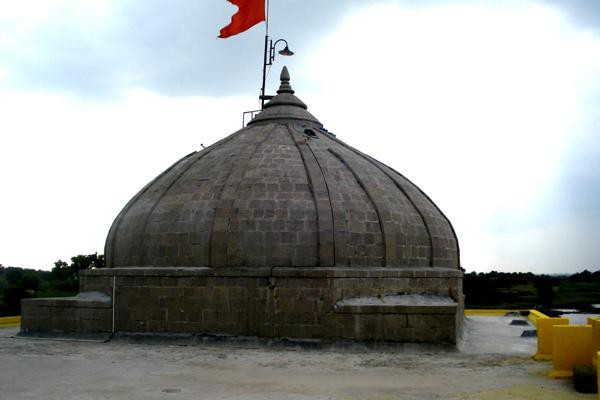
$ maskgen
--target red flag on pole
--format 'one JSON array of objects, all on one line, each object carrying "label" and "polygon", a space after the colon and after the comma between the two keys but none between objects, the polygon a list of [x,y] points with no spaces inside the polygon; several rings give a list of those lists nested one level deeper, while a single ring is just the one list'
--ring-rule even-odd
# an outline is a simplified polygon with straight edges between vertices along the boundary
[{"label": "red flag on pole", "polygon": [[220,30],[219,38],[226,38],[238,34],[247,30],[257,24],[265,20],[265,0],[227,0],[238,7],[238,11],[232,17],[230,24]]}]

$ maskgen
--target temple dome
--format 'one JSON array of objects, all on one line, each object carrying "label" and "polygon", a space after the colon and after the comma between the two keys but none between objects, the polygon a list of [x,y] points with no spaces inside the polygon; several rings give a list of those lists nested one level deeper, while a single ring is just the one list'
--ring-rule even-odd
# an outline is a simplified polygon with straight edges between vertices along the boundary
[{"label": "temple dome", "polygon": [[105,254],[108,267],[328,267],[332,266],[367,267],[460,267],[458,242],[450,222],[428,196],[400,173],[344,143],[328,132],[295,95],[290,85],[288,71],[284,68],[278,93],[247,126],[205,149],[185,156],[157,177],[131,199],[114,221],[106,241]]}]

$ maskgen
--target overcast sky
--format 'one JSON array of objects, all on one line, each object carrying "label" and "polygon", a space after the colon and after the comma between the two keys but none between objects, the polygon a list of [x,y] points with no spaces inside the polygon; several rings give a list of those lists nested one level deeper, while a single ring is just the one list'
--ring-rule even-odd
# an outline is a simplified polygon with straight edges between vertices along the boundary
[{"label": "overcast sky", "polygon": [[[526,271],[556,273],[600,268],[600,2],[595,0],[409,1],[346,0],[271,0],[270,35],[287,39],[296,56],[277,58],[269,77],[269,92],[274,92],[281,66],[288,65],[296,93],[323,124],[341,139],[395,168],[421,187],[449,217],[458,233],[463,267],[470,271]],[[258,107],[265,28],[264,23],[228,40],[216,38],[237,8],[224,0],[199,1],[185,0],[18,0],[3,3],[0,22],[0,265],[49,269],[57,259],[103,251],[104,241],[114,218],[129,199],[150,180],[181,157],[241,128],[242,112]]]}]

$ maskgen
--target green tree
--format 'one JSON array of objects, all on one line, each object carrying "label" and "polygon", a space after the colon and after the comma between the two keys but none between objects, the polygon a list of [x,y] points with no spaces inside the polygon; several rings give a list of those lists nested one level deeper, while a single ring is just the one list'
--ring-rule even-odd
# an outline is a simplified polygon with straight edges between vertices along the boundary
[{"label": "green tree", "polygon": [[19,281],[23,275],[23,268],[8,267],[5,272],[5,276],[8,283],[12,285],[16,285]]},{"label": "green tree", "polygon": [[3,288],[2,295],[2,303],[0,308],[0,312],[5,315],[20,315],[20,301],[24,298],[35,297],[40,285],[40,280],[37,275],[37,271],[29,270],[25,270],[21,268],[10,267],[3,269],[3,271],[7,285]]},{"label": "green tree", "polygon": [[77,291],[79,284],[79,272],[82,270],[98,268],[102,268],[105,266],[104,259],[104,255],[93,254],[85,255],[78,255],[71,258],[71,264],[66,263],[65,261],[59,260],[54,263],[55,267],[52,270],[52,275],[53,279],[59,282],[58,287],[63,290]]},{"label": "green tree", "polygon": [[542,275],[542,277],[534,282],[534,287],[537,289],[538,295],[537,297],[539,305],[546,307],[551,307],[555,299],[556,295],[554,288],[557,284],[555,279],[550,279]]}]

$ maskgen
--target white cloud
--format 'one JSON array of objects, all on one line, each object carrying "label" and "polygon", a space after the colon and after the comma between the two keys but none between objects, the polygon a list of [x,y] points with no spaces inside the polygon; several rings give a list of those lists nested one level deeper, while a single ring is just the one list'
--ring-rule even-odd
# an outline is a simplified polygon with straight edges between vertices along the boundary
[{"label": "white cloud", "polygon": [[125,203],[149,181],[177,160],[192,151],[201,149],[200,144],[209,145],[241,127],[241,112],[253,99],[238,97],[216,99],[196,97],[171,98],[136,89],[120,100],[109,103],[82,103],[66,95],[0,92],[0,109],[4,110],[0,123],[0,178],[5,189],[0,199],[0,218],[3,227],[0,231],[0,262],[5,265],[47,268],[56,260],[87,252],[102,252],[105,238],[111,223]]},{"label": "white cloud", "polygon": [[506,215],[514,220],[527,219],[550,193],[563,164],[568,144],[581,116],[578,112],[589,80],[600,68],[600,37],[575,30],[555,9],[515,2],[501,5],[437,6],[408,9],[392,3],[365,8],[348,17],[335,33],[327,37],[305,64],[306,74],[319,81],[312,99],[307,99],[312,111],[344,140],[396,168],[422,187],[447,214],[457,229],[462,248],[463,264],[469,268],[486,269],[501,262],[505,269],[536,268],[541,271],[548,266],[542,262],[523,262],[517,256],[507,257],[495,242],[500,237],[489,229],[498,215]]}]

